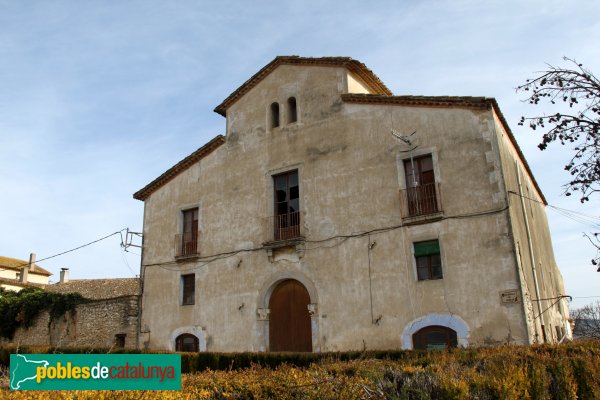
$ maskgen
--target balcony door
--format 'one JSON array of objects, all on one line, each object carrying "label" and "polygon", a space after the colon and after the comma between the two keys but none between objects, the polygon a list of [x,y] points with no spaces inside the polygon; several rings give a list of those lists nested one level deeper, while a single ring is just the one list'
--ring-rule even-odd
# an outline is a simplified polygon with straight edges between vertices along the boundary
[{"label": "balcony door", "polygon": [[427,155],[410,159],[404,160],[404,167],[407,191],[408,209],[410,216],[414,216],[430,214],[438,212],[438,204],[436,194],[434,169],[431,155]]},{"label": "balcony door", "polygon": [[183,211],[183,220],[182,243],[181,241],[182,249],[182,255],[188,255],[197,254],[198,232],[198,208],[194,208],[187,210]]},{"label": "balcony door", "polygon": [[285,240],[295,238],[300,235],[300,216],[298,171],[294,170],[283,174],[273,176],[274,184],[274,220],[275,240]]}]

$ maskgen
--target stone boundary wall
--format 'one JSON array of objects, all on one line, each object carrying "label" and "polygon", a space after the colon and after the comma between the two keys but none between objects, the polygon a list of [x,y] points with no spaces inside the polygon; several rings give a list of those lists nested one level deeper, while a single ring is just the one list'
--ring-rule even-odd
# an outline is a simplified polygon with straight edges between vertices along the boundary
[{"label": "stone boundary wall", "polygon": [[134,349],[137,345],[137,341],[139,306],[139,296],[123,296],[111,299],[93,300],[88,303],[78,305],[76,308],[50,323],[48,311],[42,312],[36,319],[31,327],[17,329],[12,341],[4,339],[0,342],[8,344],[59,347],[104,347],[108,348],[116,346],[116,335],[125,335],[124,348]]}]

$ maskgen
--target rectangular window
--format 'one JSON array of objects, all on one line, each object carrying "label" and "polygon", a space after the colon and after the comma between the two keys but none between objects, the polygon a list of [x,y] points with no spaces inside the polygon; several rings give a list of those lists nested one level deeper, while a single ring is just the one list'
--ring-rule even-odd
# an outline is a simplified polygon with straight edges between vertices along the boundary
[{"label": "rectangular window", "polygon": [[182,212],[183,225],[182,223],[182,232],[178,241],[178,247],[177,256],[184,256],[198,254],[198,208],[191,208]]},{"label": "rectangular window", "polygon": [[298,171],[294,170],[286,173],[273,176],[274,186],[274,218],[275,240],[285,240],[295,238],[300,236],[300,217],[299,194],[299,186]]},{"label": "rectangular window", "polygon": [[417,269],[417,274],[418,280],[424,280],[441,279],[443,278],[439,242],[438,240],[414,243],[414,253]]},{"label": "rectangular window", "polygon": [[404,160],[404,164],[406,187],[406,196],[408,211],[408,216],[417,216],[437,213],[439,211],[435,179],[432,156],[426,155],[418,157]]},{"label": "rectangular window", "polygon": [[195,302],[195,274],[181,275],[182,289],[182,305],[193,305]]},{"label": "rectangular window", "polygon": [[115,347],[120,348],[124,348],[125,346],[125,344],[126,334],[116,334],[115,337]]}]

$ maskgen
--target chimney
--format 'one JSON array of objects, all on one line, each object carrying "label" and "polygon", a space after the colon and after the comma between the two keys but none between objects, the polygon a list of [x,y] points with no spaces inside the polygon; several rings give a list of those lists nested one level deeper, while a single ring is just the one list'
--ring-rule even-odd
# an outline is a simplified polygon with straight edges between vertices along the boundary
[{"label": "chimney", "polygon": [[29,262],[28,266],[30,272],[34,272],[35,265],[36,255],[35,253],[30,253]]},{"label": "chimney", "polygon": [[20,282],[23,283],[27,283],[28,279],[28,267],[24,267],[20,269]]},{"label": "chimney", "polygon": [[59,283],[67,283],[69,280],[69,268],[61,268],[60,275],[60,279]]}]

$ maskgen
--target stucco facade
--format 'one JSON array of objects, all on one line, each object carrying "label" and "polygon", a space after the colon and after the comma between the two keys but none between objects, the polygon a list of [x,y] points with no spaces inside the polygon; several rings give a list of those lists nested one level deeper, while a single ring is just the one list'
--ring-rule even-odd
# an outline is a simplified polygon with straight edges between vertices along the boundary
[{"label": "stucco facade", "polygon": [[[542,320],[550,342],[569,335],[562,279],[554,260],[542,196],[493,98],[395,96],[362,63],[346,58],[321,58],[277,57],[232,94],[214,110],[226,117],[226,136],[218,136],[134,195],[144,202],[142,273],[143,284],[140,347],[174,350],[182,334],[196,339],[199,351],[269,351],[294,318],[273,322],[275,294],[283,283],[294,281],[307,295],[306,318],[310,318],[308,340],[311,351],[412,348],[429,327],[442,327],[453,336],[455,346],[543,342]],[[182,251],[181,239],[192,228],[195,244],[192,251]],[[416,180],[428,180],[430,205],[413,198],[424,194]],[[538,299],[544,300],[539,317]],[[281,212],[282,202],[291,211]]]}]

